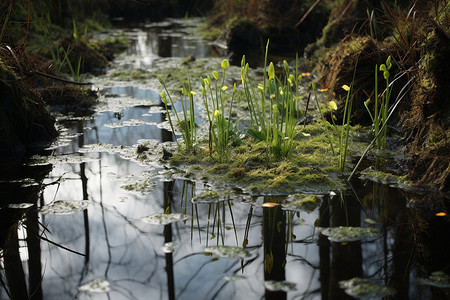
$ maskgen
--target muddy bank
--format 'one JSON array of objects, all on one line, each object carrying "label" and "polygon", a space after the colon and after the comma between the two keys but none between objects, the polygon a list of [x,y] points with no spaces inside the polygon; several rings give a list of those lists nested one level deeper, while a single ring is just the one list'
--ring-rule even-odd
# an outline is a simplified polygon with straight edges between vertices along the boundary
[{"label": "muddy bank", "polygon": [[0,139],[2,142],[0,146],[0,152],[2,156],[9,155],[19,156],[35,152],[49,145],[57,136],[57,132],[54,126],[54,119],[48,112],[45,107],[45,103],[39,94],[26,85],[12,72],[5,67],[0,60],[0,89],[2,92],[0,95],[0,120],[1,124],[0,129]]},{"label": "muddy bank", "polygon": [[[340,111],[344,106],[345,92],[340,88],[344,84],[350,85],[355,74],[354,108],[351,120],[356,123],[371,125],[372,121],[363,102],[370,98],[369,107],[373,112],[375,81],[376,65],[381,66],[390,55],[394,62],[390,74],[392,81],[391,107],[399,99],[399,105],[388,124],[391,129],[391,142],[398,147],[393,135],[397,130],[401,139],[402,150],[406,158],[406,177],[422,188],[446,190],[450,188],[450,177],[449,110],[445,86],[449,79],[446,71],[450,66],[448,55],[450,38],[449,33],[448,5],[443,1],[439,1],[432,5],[421,0],[412,10],[416,16],[406,15],[394,7],[384,6],[385,12],[366,20],[375,24],[377,20],[388,19],[391,25],[380,28],[374,33],[374,27],[367,23],[358,26],[358,10],[353,10],[354,6],[347,8],[347,14],[341,19],[330,19],[330,23],[325,27],[322,38],[311,48],[321,63],[319,69],[323,86],[329,89],[331,98],[340,99]],[[353,18],[355,29],[343,37],[343,31]],[[378,85],[381,94],[384,89],[382,73],[378,73]],[[336,15],[346,8],[338,7],[330,16]],[[326,44],[333,46],[325,48]]]}]

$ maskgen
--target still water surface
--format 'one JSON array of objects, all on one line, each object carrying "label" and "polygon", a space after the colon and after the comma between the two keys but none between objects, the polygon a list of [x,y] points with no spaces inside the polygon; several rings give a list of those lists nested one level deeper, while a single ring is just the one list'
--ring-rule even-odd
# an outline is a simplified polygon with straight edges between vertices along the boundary
[{"label": "still water surface", "polygon": [[[2,285],[7,285],[11,298],[24,299],[26,291],[35,299],[350,299],[339,282],[357,277],[369,279],[373,283],[394,288],[396,293],[390,299],[444,299],[446,290],[421,284],[419,278],[424,278],[435,271],[449,271],[448,218],[434,215],[448,205],[448,198],[434,194],[442,205],[434,207],[419,205],[426,195],[366,180],[356,180],[348,190],[323,193],[316,198],[315,206],[295,212],[284,210],[280,206],[266,207],[262,203],[280,201],[283,197],[244,194],[237,191],[223,195],[214,203],[192,203],[191,198],[213,188],[206,182],[191,181],[174,175],[157,161],[144,164],[134,160],[137,143],[143,140],[173,142],[173,135],[159,124],[167,119],[161,108],[158,90],[129,82],[120,82],[106,78],[94,80],[100,89],[102,102],[93,115],[81,117],[60,116],[59,123],[62,135],[51,151],[51,155],[58,157],[49,164],[23,168],[35,182],[31,185],[7,182],[8,174],[2,174],[2,196],[12,203],[36,203],[33,208],[17,209],[1,204],[2,236],[9,235],[9,241],[2,252],[0,276]],[[162,23],[148,24],[125,32],[133,41],[130,50],[117,58],[115,68],[120,69],[153,68],[161,58],[193,56],[198,58],[215,56],[215,49],[189,33],[196,28],[177,19]],[[321,233],[322,228],[338,226],[375,227],[380,235],[357,241],[332,242]],[[68,215],[40,214],[37,208],[56,200],[89,200],[88,209]],[[153,225],[141,221],[146,216],[171,212],[188,215],[188,219],[165,225]],[[246,252],[233,257],[220,256],[206,247],[223,245],[244,248]],[[83,290],[80,286],[98,279],[99,290]],[[270,281],[285,283],[273,292]],[[9,299],[5,288],[1,288],[0,298]]]}]

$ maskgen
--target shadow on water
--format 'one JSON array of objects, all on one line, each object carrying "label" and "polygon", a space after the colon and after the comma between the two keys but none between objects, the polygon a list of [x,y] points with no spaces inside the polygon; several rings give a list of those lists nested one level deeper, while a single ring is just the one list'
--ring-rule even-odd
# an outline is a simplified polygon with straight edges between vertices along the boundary
[{"label": "shadow on water", "polygon": [[[319,195],[306,195],[306,200],[295,206],[288,206],[290,197],[254,196],[210,186],[208,182],[191,181],[166,174],[172,172],[156,164],[143,165],[133,159],[138,140],[155,140],[162,143],[175,140],[171,132],[156,126],[167,119],[160,102],[156,101],[122,108],[118,110],[101,110],[92,118],[71,118],[62,120],[64,141],[52,150],[51,162],[31,166],[23,162],[2,166],[0,178],[0,298],[27,299],[147,299],[150,294],[155,299],[353,299],[348,293],[356,292],[341,282],[355,278],[363,278],[378,286],[374,289],[391,294],[388,299],[445,299],[449,294],[448,285],[433,286],[429,275],[441,271],[448,274],[450,267],[449,216],[444,214],[449,211],[449,195],[405,190],[369,180],[355,180],[347,190]],[[160,99],[154,91],[133,87],[115,87],[105,87],[103,93],[117,94],[119,99]],[[47,213],[41,209],[59,200],[89,200],[87,208],[62,215]],[[148,216],[158,219],[169,214],[178,218],[168,223],[150,224],[143,221]],[[348,227],[370,229],[370,234],[348,237]],[[326,228],[341,228],[344,236],[332,236]]]}]

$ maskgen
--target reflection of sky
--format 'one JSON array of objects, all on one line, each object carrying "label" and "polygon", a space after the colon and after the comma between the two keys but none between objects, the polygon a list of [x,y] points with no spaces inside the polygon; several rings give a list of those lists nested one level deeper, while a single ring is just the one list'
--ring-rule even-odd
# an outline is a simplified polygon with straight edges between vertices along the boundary
[{"label": "reflection of sky", "polygon": [[151,26],[148,26],[144,29],[136,29],[127,35],[131,40],[131,45],[126,54],[126,58],[121,63],[122,67],[137,69],[145,69],[154,67],[154,61],[160,57],[174,57],[183,58],[191,55],[197,58],[201,58],[214,56],[214,52],[207,47],[207,42],[200,39],[197,35],[192,33],[199,24],[193,24],[193,27],[185,27],[177,25],[170,29],[162,27],[155,23]]},{"label": "reflection of sky", "polygon": [[[127,177],[134,176],[147,169],[129,160],[122,160],[117,155],[104,153],[97,156],[101,160],[86,163],[87,191],[92,204],[87,211],[89,223],[90,247],[90,255],[87,264],[85,258],[45,243],[42,247],[42,259],[45,270],[43,286],[46,299],[59,298],[62,292],[69,300],[77,294],[76,286],[98,277],[105,278],[111,282],[111,299],[143,299],[151,293],[156,298],[167,298],[167,278],[165,258],[161,248],[164,244],[163,226],[154,226],[141,222],[139,218],[151,214],[164,212],[163,182],[158,183],[153,193],[143,195],[136,192],[128,192],[120,188],[126,181]],[[208,204],[198,205],[199,230],[195,217],[192,227],[189,219],[185,225],[182,221],[172,225],[172,239],[178,245],[174,255],[174,269],[175,293],[182,299],[195,295],[202,299],[227,299],[234,298],[238,295],[253,298],[262,296],[264,292],[263,284],[264,278],[262,236],[262,208],[254,208],[248,246],[254,261],[241,270],[240,260],[221,258],[217,261],[211,261],[211,257],[205,256],[203,250],[207,240],[209,245],[217,245],[217,237],[211,240],[212,216],[209,231],[209,240],[206,235],[208,220]],[[78,252],[85,253],[85,236],[83,212],[67,216],[42,216],[42,222],[49,229],[48,238]],[[59,186],[50,186],[43,192],[46,204],[53,199],[76,200],[82,199],[82,185],[80,177],[80,165],[56,165],[52,173],[53,178],[64,174],[65,180]],[[311,279],[311,267],[299,262],[289,263],[286,271],[287,279],[299,284],[299,294],[305,288],[315,288],[318,284],[318,273],[313,276],[313,286],[308,286]],[[234,201],[233,212],[238,239],[238,245],[242,245],[250,204]],[[172,212],[192,214],[192,207],[189,201],[185,207],[186,195],[182,195],[183,181],[176,181],[173,194]],[[316,266],[318,261],[316,244],[305,247],[299,244],[294,244],[288,251],[303,256]],[[224,230],[225,244],[235,246],[236,242],[228,206],[225,206],[225,224],[232,229]],[[300,239],[312,235],[311,227],[296,226],[295,233]],[[224,281],[224,275],[247,275],[247,280]],[[307,222],[318,217],[313,214],[302,216]],[[97,295],[93,299],[106,299],[106,295]],[[79,299],[85,299],[85,295],[80,294]]]}]

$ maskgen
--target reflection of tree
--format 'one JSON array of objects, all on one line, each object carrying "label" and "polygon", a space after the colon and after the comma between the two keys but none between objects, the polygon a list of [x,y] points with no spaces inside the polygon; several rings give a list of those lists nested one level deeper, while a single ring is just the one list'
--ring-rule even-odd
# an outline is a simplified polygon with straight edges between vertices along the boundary
[{"label": "reflection of tree", "polygon": [[27,213],[25,222],[27,233],[26,242],[27,240],[28,255],[29,259],[28,261],[29,279],[29,283],[30,299],[42,299],[42,289],[41,285],[42,279],[41,254],[39,232],[39,223],[38,218],[37,207],[35,203],[34,206]]},{"label": "reflection of tree", "polygon": [[[173,255],[171,251],[165,253],[166,264],[167,280],[168,286],[169,300],[175,299],[175,285],[174,280],[173,259]],[[166,213],[170,213],[171,209],[170,207],[173,201],[173,187],[174,181],[164,182],[164,186],[163,190],[164,196],[164,210]],[[172,226],[173,225],[169,224],[164,226],[164,241],[166,244],[172,242]]]},{"label": "reflection of tree", "polygon": [[18,228],[14,226],[10,232],[9,240],[5,248],[4,261],[6,283],[9,289],[9,292],[11,299],[28,299],[27,287],[25,280],[25,275],[19,253],[19,249]]},{"label": "reflection of tree", "polygon": [[[264,251],[264,278],[267,282],[269,280],[278,281],[285,281],[286,250],[286,214],[284,210],[282,210],[280,205],[272,207],[267,207],[263,208],[263,229]],[[286,299],[287,293],[283,291],[270,291],[266,290],[265,299]]]},{"label": "reflection of tree", "polygon": [[[0,277],[0,282],[11,299],[42,299],[42,292],[41,285],[42,279],[41,256],[38,215],[36,208],[43,178],[49,173],[52,167],[51,165],[43,165],[45,166],[27,167],[23,166],[9,170],[5,174],[1,174],[2,179],[6,175],[8,179],[4,182],[0,183],[0,198],[2,201],[2,208],[0,211],[0,246],[3,250],[4,270],[4,279]],[[32,178],[38,183],[30,185],[23,185],[19,182],[6,182],[12,179],[17,179],[22,177],[24,173],[30,178]],[[24,203],[32,204],[32,206],[27,208],[8,208],[7,206],[11,204],[22,204]],[[22,258],[28,265],[27,275],[23,268],[24,264]],[[18,234],[20,229],[21,235]],[[0,291],[0,298],[2,294]]]}]

